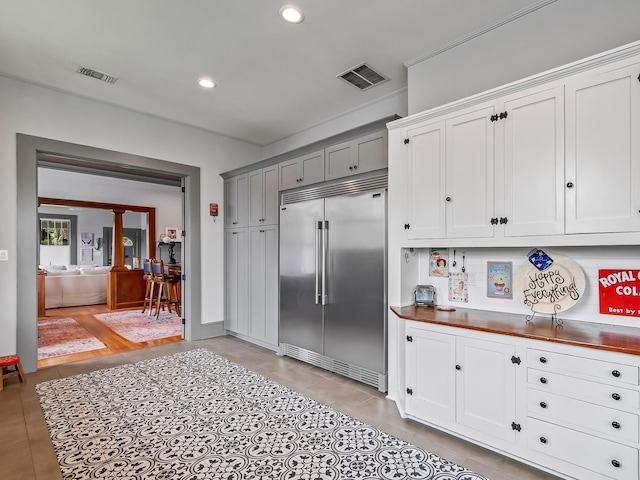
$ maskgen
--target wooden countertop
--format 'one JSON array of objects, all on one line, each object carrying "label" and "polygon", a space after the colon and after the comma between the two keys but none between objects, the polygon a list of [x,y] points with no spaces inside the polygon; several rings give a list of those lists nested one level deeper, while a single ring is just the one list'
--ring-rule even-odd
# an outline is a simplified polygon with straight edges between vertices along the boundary
[{"label": "wooden countertop", "polygon": [[404,319],[487,332],[592,348],[636,355],[640,355],[640,328],[607,325],[603,324],[570,320],[564,320],[563,325],[555,325],[549,316],[536,316],[528,323],[525,315],[488,311],[458,308],[454,311],[447,312],[438,310],[434,307],[425,307],[408,306],[404,307],[389,307],[398,316]]}]

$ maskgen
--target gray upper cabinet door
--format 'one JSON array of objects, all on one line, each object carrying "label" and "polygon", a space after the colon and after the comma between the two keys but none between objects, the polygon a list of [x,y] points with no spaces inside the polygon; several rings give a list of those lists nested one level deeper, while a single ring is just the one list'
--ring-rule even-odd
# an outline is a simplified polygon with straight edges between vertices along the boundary
[{"label": "gray upper cabinet door", "polygon": [[248,176],[245,174],[227,179],[224,183],[225,195],[225,227],[232,228],[245,227],[248,223]]},{"label": "gray upper cabinet door", "polygon": [[325,181],[325,151],[323,149],[311,153],[282,162],[278,166],[278,180],[279,190],[285,190]]},{"label": "gray upper cabinet door", "polygon": [[325,149],[326,160],[325,165],[325,176],[326,180],[330,180],[375,170],[386,168],[388,155],[387,148],[387,130],[375,132],[353,140],[330,146]]}]

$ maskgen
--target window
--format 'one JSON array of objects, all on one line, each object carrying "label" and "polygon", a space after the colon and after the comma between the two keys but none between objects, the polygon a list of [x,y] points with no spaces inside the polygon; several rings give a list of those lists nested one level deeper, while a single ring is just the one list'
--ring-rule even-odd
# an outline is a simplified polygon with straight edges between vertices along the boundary
[{"label": "window", "polygon": [[70,220],[60,219],[54,219],[40,218],[40,245],[61,246],[68,246],[69,244]]}]

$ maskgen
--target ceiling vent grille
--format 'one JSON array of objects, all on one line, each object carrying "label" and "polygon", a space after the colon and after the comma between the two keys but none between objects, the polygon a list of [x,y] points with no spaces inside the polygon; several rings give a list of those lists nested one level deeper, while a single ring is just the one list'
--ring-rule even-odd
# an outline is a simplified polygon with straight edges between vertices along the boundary
[{"label": "ceiling vent grille", "polygon": [[363,91],[389,80],[389,78],[375,70],[369,65],[365,63],[362,63],[338,75],[339,78],[341,78],[352,85]]},{"label": "ceiling vent grille", "polygon": [[90,77],[112,84],[116,83],[118,77],[82,66],[79,66],[76,72],[83,75]]}]

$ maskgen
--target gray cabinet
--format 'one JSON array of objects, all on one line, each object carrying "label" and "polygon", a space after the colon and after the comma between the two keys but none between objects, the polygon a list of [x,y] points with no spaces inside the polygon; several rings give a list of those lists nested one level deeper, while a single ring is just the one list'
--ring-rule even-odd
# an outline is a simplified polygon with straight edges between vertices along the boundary
[{"label": "gray cabinet", "polygon": [[278,178],[279,190],[285,190],[325,181],[325,151],[323,149],[279,163],[278,168]]},{"label": "gray cabinet", "polygon": [[387,168],[387,131],[376,132],[345,142],[325,148],[325,180],[331,180],[361,173]]},{"label": "gray cabinet", "polygon": [[249,318],[248,305],[249,277],[248,250],[248,229],[243,228],[239,229],[232,229],[225,231],[225,329],[241,335],[246,335],[248,331]]},{"label": "gray cabinet", "polygon": [[224,219],[225,227],[232,228],[244,227],[248,225],[248,178],[246,174],[242,174],[225,180],[224,185],[224,194],[225,202],[224,207],[225,217]]},{"label": "gray cabinet", "polygon": [[249,226],[277,225],[278,221],[279,192],[278,189],[278,165],[263,168],[248,173],[248,184]]}]

